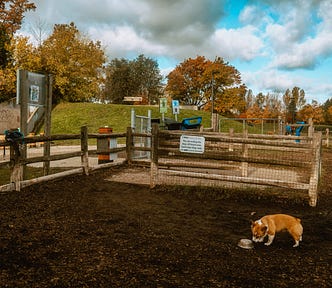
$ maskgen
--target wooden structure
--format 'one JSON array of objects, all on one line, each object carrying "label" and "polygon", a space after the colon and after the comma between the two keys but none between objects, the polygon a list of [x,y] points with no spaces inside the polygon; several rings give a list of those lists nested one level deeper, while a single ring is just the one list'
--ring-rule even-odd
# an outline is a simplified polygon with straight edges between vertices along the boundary
[{"label": "wooden structure", "polygon": [[[218,186],[227,186],[227,183],[235,183],[240,187],[254,185],[273,186],[299,190],[308,190],[309,204],[315,207],[317,202],[317,192],[321,162],[321,133],[313,133],[309,136],[296,137],[292,136],[262,135],[249,135],[245,133],[241,135],[228,135],[217,133],[213,133],[178,131],[161,131],[154,125],[152,132],[151,183],[151,188],[159,184],[175,182],[186,185],[196,179],[205,180],[199,184]],[[193,140],[192,148],[189,147],[187,152],[181,151],[181,138],[185,135],[190,135]],[[204,151],[197,153],[195,145],[199,144],[201,138],[204,138]],[[181,178],[189,178],[189,181],[181,181]]]},{"label": "wooden structure", "polygon": [[[0,162],[0,167],[8,167],[9,165],[11,171],[9,184],[0,186],[0,191],[9,191],[13,190],[20,191],[21,188],[40,182],[52,180],[61,177],[77,174],[83,174],[88,175],[90,171],[122,164],[126,161],[117,161],[117,163],[110,163],[98,165],[99,166],[93,168],[89,166],[89,156],[108,153],[115,153],[125,151],[126,147],[109,148],[105,150],[88,149],[88,139],[107,139],[125,138],[127,133],[121,133],[101,134],[97,133],[93,134],[88,134],[87,126],[83,126],[80,134],[69,134],[46,136],[42,136],[24,137],[24,143],[20,143],[21,147],[21,152],[25,150],[27,145],[31,143],[44,143],[44,155],[36,157],[28,158],[26,153],[21,153],[20,155],[16,155],[9,142],[4,141],[0,141],[0,146],[6,147],[10,147],[10,160]],[[72,158],[74,157],[81,157],[81,167],[53,174],[50,174],[50,162],[65,159]],[[73,152],[51,155],[51,142],[60,141],[64,140],[80,140],[81,146],[80,150]],[[33,179],[25,179],[25,168],[27,164],[40,163],[38,162],[43,162],[43,176]]]},{"label": "wooden structure", "polygon": [[[160,184],[192,184],[194,179],[199,180],[202,185],[225,186],[232,182],[239,187],[244,188],[251,185],[284,187],[284,188],[308,191],[310,206],[317,206],[317,192],[321,166],[321,152],[322,134],[310,131],[309,136],[287,136],[247,134],[225,134],[212,132],[192,131],[176,131],[160,130],[158,125],[154,124],[151,133],[134,133],[131,127],[124,133],[96,134],[90,134],[85,126],[81,128],[81,133],[72,135],[59,135],[26,137],[22,146],[26,146],[31,143],[44,142],[44,156],[28,158],[25,153],[16,156],[14,149],[10,149],[10,160],[0,162],[0,167],[10,167],[11,173],[10,179],[8,184],[0,186],[0,191],[19,190],[23,187],[44,181],[74,174],[83,174],[87,175],[93,170],[117,165],[138,163],[150,166],[150,186],[153,187]],[[73,157],[81,157],[81,167],[50,175],[50,162]],[[81,144],[79,151],[61,154],[51,155],[50,146],[51,142],[79,139]],[[125,138],[126,144],[121,147],[109,148],[105,150],[89,149],[88,140],[92,138],[97,139],[112,139]],[[126,156],[118,161],[91,167],[89,163],[89,156],[108,153],[117,153],[121,152]],[[25,179],[25,165],[38,162],[44,162],[43,176],[33,179]],[[134,137],[144,137],[149,138],[150,147],[136,146]],[[147,151],[151,157],[146,159],[136,159],[132,157],[135,151]],[[0,146],[11,146],[8,142],[1,140]]]}]

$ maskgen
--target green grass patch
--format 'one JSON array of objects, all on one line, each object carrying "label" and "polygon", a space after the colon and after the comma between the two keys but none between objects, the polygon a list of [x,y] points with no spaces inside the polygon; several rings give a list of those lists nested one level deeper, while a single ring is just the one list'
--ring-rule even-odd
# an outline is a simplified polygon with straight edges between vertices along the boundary
[{"label": "green grass patch", "polygon": [[[51,134],[76,134],[80,132],[80,128],[85,125],[88,126],[89,133],[97,133],[99,128],[105,126],[112,127],[114,133],[126,132],[127,127],[130,127],[131,123],[131,110],[135,109],[136,115],[147,116],[148,114],[148,110],[151,110],[152,118],[161,118],[161,114],[159,112],[159,107],[151,106],[137,106],[129,105],[107,104],[79,103],[62,103],[57,105],[52,112],[52,125]],[[210,127],[210,113],[204,111],[186,110],[181,110],[178,116],[178,121],[182,121],[182,119],[197,116],[202,116],[204,127]],[[165,117],[174,118],[170,107],[165,115]]]},{"label": "green grass patch", "polygon": [[[98,128],[106,126],[111,127],[114,133],[119,133],[126,132],[127,128],[131,126],[131,109],[135,110],[136,115],[144,116],[148,116],[148,110],[151,110],[151,114],[152,118],[157,118],[161,119],[162,116],[159,111],[159,107],[155,106],[141,105],[100,104],[86,103],[68,103],[64,102],[57,105],[52,111],[51,128],[51,134],[79,134],[81,126],[88,126],[88,133],[98,133]],[[181,109],[177,118],[179,123],[185,118],[198,116],[202,116],[202,123],[205,128],[211,127],[211,113],[208,111],[200,111],[185,109]],[[221,132],[229,132],[229,128],[233,128],[235,133],[243,133],[243,122],[229,119],[225,119],[221,116],[220,127]],[[246,125],[249,133],[261,134],[261,124],[257,124],[252,126]],[[78,145],[80,140],[66,140],[54,144],[69,145]],[[272,123],[264,123],[264,133],[275,130]],[[175,118],[170,107],[164,116],[168,118]],[[89,141],[89,145],[95,145],[97,140],[93,139]],[[120,143],[124,143],[125,139],[119,139]]]}]

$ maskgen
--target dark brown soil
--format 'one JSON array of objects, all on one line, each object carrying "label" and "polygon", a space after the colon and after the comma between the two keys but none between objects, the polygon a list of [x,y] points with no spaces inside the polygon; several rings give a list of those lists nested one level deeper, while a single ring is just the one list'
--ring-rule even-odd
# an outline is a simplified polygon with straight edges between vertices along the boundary
[{"label": "dark brown soil", "polygon": [[[332,151],[324,151],[323,176],[318,206],[314,208],[308,206],[306,197],[296,198],[281,194],[273,195],[251,191],[228,191],[182,187],[162,187],[152,190],[147,186],[104,180],[118,170],[105,171],[86,176],[69,177],[59,180],[29,187],[20,192],[0,194],[0,287],[270,287],[332,287],[331,265],[332,251],[332,185],[330,177],[332,170]],[[250,221],[271,213],[287,213],[301,218],[304,228],[303,241],[298,248],[292,248],[293,242],[287,233],[279,233],[270,247],[256,242],[253,250],[240,249],[237,244],[241,238],[251,238]]]}]

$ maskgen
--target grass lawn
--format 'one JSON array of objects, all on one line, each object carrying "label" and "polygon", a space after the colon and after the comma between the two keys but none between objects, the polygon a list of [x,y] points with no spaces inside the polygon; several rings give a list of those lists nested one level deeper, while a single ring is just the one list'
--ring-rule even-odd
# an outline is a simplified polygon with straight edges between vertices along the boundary
[{"label": "grass lawn", "polygon": [[[136,115],[144,116],[148,116],[148,110],[151,110],[152,118],[161,118],[162,116],[159,112],[159,107],[155,106],[140,106],[112,104],[75,103],[62,103],[57,105],[52,112],[52,134],[75,134],[79,133],[82,126],[87,125],[89,133],[97,133],[99,127],[107,126],[113,128],[113,132],[118,133],[125,132],[131,123],[131,109],[135,110]],[[200,111],[185,109],[181,109],[177,118],[180,123],[184,118],[188,118],[198,116],[202,116],[202,123],[205,128],[211,127],[211,113],[208,111]],[[221,123],[222,127],[221,128],[222,132],[228,132],[230,128],[234,128],[234,132],[242,132],[243,126],[242,121],[222,120]],[[261,125],[256,125],[254,126],[246,126],[250,133],[261,133]],[[174,119],[171,108],[169,107],[165,117]],[[269,128],[264,127],[264,130]]]},{"label": "grass lawn", "polygon": [[[129,105],[107,104],[79,103],[60,103],[52,112],[52,134],[78,134],[81,126],[87,125],[90,133],[97,133],[99,127],[108,126],[113,128],[113,132],[118,133],[125,132],[131,121],[131,110],[135,108],[136,115],[147,116],[148,114],[148,110],[151,110],[152,118],[161,118],[161,114],[159,112],[159,107],[151,106],[137,106]],[[204,127],[210,127],[210,113],[205,111],[181,110],[178,116],[178,121],[182,121],[183,118],[187,118],[195,116],[202,116]],[[170,107],[164,117],[166,117],[175,119]]]}]

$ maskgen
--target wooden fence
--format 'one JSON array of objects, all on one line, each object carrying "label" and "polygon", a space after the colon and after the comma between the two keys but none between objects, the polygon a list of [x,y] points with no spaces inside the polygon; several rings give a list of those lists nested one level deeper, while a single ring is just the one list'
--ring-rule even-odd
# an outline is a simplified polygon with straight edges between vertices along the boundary
[{"label": "wooden fence", "polygon": [[[0,191],[9,191],[14,190],[18,191],[22,188],[40,182],[52,180],[56,178],[77,174],[84,174],[88,175],[90,171],[94,170],[122,164],[127,160],[125,159],[112,163],[101,164],[94,167],[89,166],[89,156],[93,155],[102,154],[118,153],[126,150],[126,147],[120,147],[110,148],[105,150],[89,149],[88,140],[91,139],[104,139],[107,141],[110,139],[125,138],[127,133],[119,133],[101,134],[97,133],[93,134],[88,134],[87,126],[83,126],[80,134],[67,134],[47,136],[42,136],[26,137],[21,145],[20,154],[19,156],[10,144],[10,143],[4,140],[0,142],[0,147],[6,148],[10,150],[10,160],[0,162],[0,168],[4,168],[9,167],[10,171],[10,183],[0,186]],[[50,162],[55,161],[72,158],[74,157],[81,157],[81,164],[79,168],[72,169],[58,173],[50,174]],[[58,154],[51,155],[51,142],[63,141],[66,140],[80,140],[80,150]],[[25,179],[25,169],[28,164],[38,163],[43,162],[43,176],[32,179]],[[28,145],[34,145],[37,143],[43,143],[44,149],[42,156],[28,158],[27,156],[26,149]]]},{"label": "wooden fence", "polygon": [[310,206],[316,206],[318,185],[321,163],[321,148],[322,136],[321,132],[315,133],[310,137],[304,136],[247,135],[247,133],[230,137],[226,134],[182,131],[161,131],[155,125],[152,130],[151,187],[165,183],[172,183],[188,185],[227,185],[227,183],[235,183],[239,188],[251,185],[275,186],[299,190],[307,190]]},{"label": "wooden fence", "polygon": [[[80,134],[25,137],[24,142],[24,147],[32,143],[44,142],[44,155],[28,158],[23,148],[21,155],[16,155],[14,149],[10,148],[10,160],[0,162],[0,166],[9,167],[11,172],[9,184],[0,186],[0,191],[18,190],[32,184],[74,174],[89,174],[91,170],[129,163],[142,163],[150,166],[150,187],[160,184],[198,184],[193,180],[198,180],[200,185],[208,185],[227,186],[230,182],[243,188],[252,185],[274,186],[308,191],[310,205],[316,207],[318,183],[320,175],[322,134],[320,132],[307,136],[248,135],[247,133],[230,135],[210,132],[178,131],[159,130],[158,125],[154,125],[151,133],[134,133],[130,127],[126,133],[94,134],[89,134],[86,127],[82,127]],[[50,174],[50,162],[73,157],[81,157],[81,166],[77,168],[54,174]],[[51,142],[80,139],[80,149],[75,152],[51,155]],[[125,138],[126,144],[122,147],[108,148],[104,150],[89,149],[88,139],[101,139]],[[89,156],[100,154],[118,153],[123,151],[124,157],[121,161],[90,167],[89,162]],[[33,179],[24,179],[24,166],[43,161],[43,176]],[[136,159],[132,157],[135,151],[147,151],[148,159]],[[148,137],[152,141],[142,141],[139,143],[150,143],[146,146],[135,144],[134,137]],[[11,146],[5,141],[0,141],[0,146]]]}]

